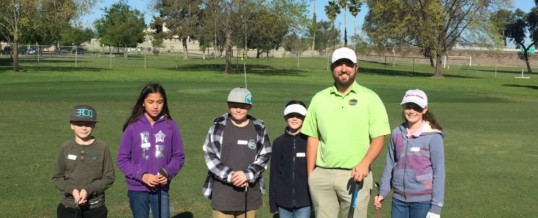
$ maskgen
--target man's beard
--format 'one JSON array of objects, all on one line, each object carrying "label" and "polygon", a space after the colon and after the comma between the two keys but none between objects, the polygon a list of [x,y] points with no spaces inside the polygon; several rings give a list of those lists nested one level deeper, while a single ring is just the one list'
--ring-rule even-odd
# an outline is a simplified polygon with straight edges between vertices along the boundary
[{"label": "man's beard", "polygon": [[348,73],[349,79],[347,81],[343,82],[337,77],[339,77],[338,75],[336,76],[333,75],[334,80],[337,87],[349,87],[353,84],[355,80],[356,74],[352,75],[354,76],[349,76],[349,74]]}]

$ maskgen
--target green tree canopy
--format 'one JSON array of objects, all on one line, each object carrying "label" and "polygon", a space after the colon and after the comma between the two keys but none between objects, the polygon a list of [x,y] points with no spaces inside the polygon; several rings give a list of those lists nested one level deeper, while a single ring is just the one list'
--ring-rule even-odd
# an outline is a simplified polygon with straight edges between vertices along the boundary
[{"label": "green tree canopy", "polygon": [[329,21],[319,21],[316,25],[316,39],[315,44],[316,50],[322,54],[325,54],[329,48],[331,48],[339,42],[339,37],[340,33],[338,29],[334,28],[333,22]]},{"label": "green tree canopy", "polygon": [[36,24],[34,32],[36,33],[37,37],[35,41],[41,44],[48,44],[59,43],[61,39],[61,35],[63,30],[70,29],[71,27],[72,18],[78,16],[78,12],[77,8],[78,6],[74,0],[43,0],[41,5],[38,9],[36,14],[36,18],[34,22]]},{"label": "green tree canopy", "polygon": [[187,1],[183,0],[158,0],[154,7],[159,13],[159,18],[154,20],[155,24],[153,25],[160,25],[165,27],[167,31],[160,31],[158,29],[154,37],[158,39],[178,39],[182,41],[184,59],[188,58],[187,40],[192,39],[197,39],[200,34],[202,22],[201,18],[202,14],[202,0],[191,0]]},{"label": "green tree canopy", "polygon": [[510,7],[511,0],[442,0],[438,1],[420,0],[403,1],[391,0],[366,0],[370,10],[365,21],[365,31],[375,44],[398,44],[403,43],[422,48],[425,54],[429,54],[436,57],[434,77],[443,77],[441,59],[457,44],[493,47],[497,46],[499,32],[495,30],[489,18],[491,13],[503,8]]},{"label": "green tree canopy", "polygon": [[259,58],[260,54],[264,52],[268,52],[273,49],[278,49],[280,46],[284,38],[288,33],[289,26],[284,17],[270,11],[266,9],[261,9],[252,15],[249,24],[254,24],[247,27],[248,31],[247,38],[247,42],[248,48],[257,50],[257,58]]},{"label": "green tree canopy", "polygon": [[306,32],[306,28],[303,27],[311,22],[305,17],[306,11],[306,6],[304,2],[283,0],[275,0],[264,4],[255,11],[252,11],[249,18],[246,23],[245,29],[247,32],[247,46],[248,48],[257,50],[257,57],[264,52],[268,52],[272,49],[278,49],[281,45],[285,36],[292,33],[299,33]]},{"label": "green tree canopy", "polygon": [[[537,45],[538,41],[538,2],[536,2],[536,6],[531,9],[529,13],[526,13],[519,9],[517,9],[512,13],[508,16],[505,16],[506,18],[504,28],[504,36],[510,41],[516,44],[523,51],[521,55],[526,64],[528,72],[532,74],[532,69],[530,65],[529,58],[529,51],[532,47]],[[528,32],[530,37],[531,42],[527,46],[525,43],[527,36]],[[492,16],[495,17],[500,17],[505,15],[497,13]]]},{"label": "green tree canopy", "polygon": [[62,29],[68,27],[70,22],[89,10],[96,0],[4,0],[0,0],[0,32],[7,41],[12,43],[13,53],[13,71],[19,71],[18,60],[18,47],[20,41],[28,43],[50,43],[57,42],[60,38]]},{"label": "green tree canopy", "polygon": [[285,50],[291,52],[295,52],[296,54],[300,54],[300,52],[308,49],[308,44],[306,43],[307,41],[295,33],[291,33],[284,38],[283,42],[283,46]]},{"label": "green tree canopy", "polygon": [[74,27],[69,26],[67,29],[63,30],[61,36],[62,40],[62,44],[67,45],[75,45],[79,46],[83,43],[89,41],[93,38],[94,34],[94,33],[90,28]]},{"label": "green tree canopy", "polygon": [[146,27],[144,21],[144,15],[139,10],[133,9],[123,0],[114,4],[109,8],[105,8],[103,17],[95,21],[94,24],[101,43],[108,46],[124,47],[124,57],[128,58],[128,47],[136,47],[138,43],[142,43],[144,40]]}]

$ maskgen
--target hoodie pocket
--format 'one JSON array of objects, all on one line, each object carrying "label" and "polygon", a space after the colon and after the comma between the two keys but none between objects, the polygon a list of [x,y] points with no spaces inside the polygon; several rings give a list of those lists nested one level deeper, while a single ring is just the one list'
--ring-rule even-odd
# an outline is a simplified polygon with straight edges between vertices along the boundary
[{"label": "hoodie pocket", "polygon": [[428,173],[428,174],[417,175],[416,177],[417,181],[423,184],[426,188],[427,189],[431,189],[432,187],[433,182],[433,178],[432,174]]}]

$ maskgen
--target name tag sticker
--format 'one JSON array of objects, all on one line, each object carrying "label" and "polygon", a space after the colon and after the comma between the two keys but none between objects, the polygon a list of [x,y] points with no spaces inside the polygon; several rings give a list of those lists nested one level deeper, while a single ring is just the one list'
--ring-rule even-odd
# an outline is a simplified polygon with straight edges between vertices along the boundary
[{"label": "name tag sticker", "polygon": [[248,141],[246,140],[238,140],[237,143],[239,145],[247,145],[248,143]]},{"label": "name tag sticker", "polygon": [[304,152],[298,152],[296,155],[296,157],[305,157],[306,156]]},{"label": "name tag sticker", "polygon": [[412,147],[411,146],[410,151],[415,152],[419,152],[420,151],[420,147]]},{"label": "name tag sticker", "polygon": [[68,154],[68,159],[72,160],[76,160],[77,156],[76,155]]}]

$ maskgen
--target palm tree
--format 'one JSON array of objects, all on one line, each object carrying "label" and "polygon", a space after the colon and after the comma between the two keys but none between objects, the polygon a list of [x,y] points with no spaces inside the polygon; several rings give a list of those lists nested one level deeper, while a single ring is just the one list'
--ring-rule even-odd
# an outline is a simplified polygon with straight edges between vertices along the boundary
[{"label": "palm tree", "polygon": [[350,0],[349,6],[349,10],[352,16],[354,16],[354,35],[353,39],[354,46],[354,50],[356,50],[356,43],[357,45],[356,38],[357,37],[356,28],[357,16],[360,11],[362,4],[363,3],[359,0]]},{"label": "palm tree", "polygon": [[338,0],[338,3],[343,10],[344,12],[344,46],[347,46],[347,27],[346,16],[347,4],[348,4],[347,0]]},{"label": "palm tree", "polygon": [[336,0],[332,0],[327,3],[329,4],[325,6],[324,10],[327,16],[331,21],[333,25],[332,28],[334,28],[334,22],[336,18],[337,14],[341,13],[340,12],[340,8],[339,5],[334,1]]},{"label": "palm tree", "polygon": [[325,10],[324,10],[328,18],[334,23],[335,20],[337,15],[338,14],[340,13],[340,9],[336,2],[333,0],[327,3],[329,4],[325,6]]}]

